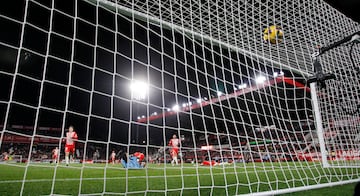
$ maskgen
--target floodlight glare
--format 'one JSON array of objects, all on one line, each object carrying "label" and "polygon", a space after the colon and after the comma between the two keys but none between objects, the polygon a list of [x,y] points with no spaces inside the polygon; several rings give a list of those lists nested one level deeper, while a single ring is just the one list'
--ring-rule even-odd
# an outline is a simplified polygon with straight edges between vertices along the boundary
[{"label": "floodlight glare", "polygon": [[259,77],[255,78],[255,82],[258,84],[261,84],[265,82],[266,81],[266,77],[264,76],[257,76]]},{"label": "floodlight glare", "polygon": [[247,87],[247,84],[245,82],[244,84],[238,85],[238,89],[243,89]]},{"label": "floodlight glare", "polygon": [[220,91],[218,91],[217,94],[217,96],[221,96],[223,93]]},{"label": "floodlight glare", "polygon": [[131,83],[130,88],[130,89],[132,93],[132,97],[136,99],[145,99],[148,93],[148,91],[149,87],[147,83],[141,81],[137,81],[135,80]]},{"label": "floodlight glare", "polygon": [[174,105],[172,108],[173,111],[178,112],[180,109],[179,105]]}]

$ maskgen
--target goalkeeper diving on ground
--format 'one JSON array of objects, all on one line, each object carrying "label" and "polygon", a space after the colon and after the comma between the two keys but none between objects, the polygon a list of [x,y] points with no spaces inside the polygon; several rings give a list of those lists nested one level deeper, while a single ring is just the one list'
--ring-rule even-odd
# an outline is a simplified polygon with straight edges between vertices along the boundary
[{"label": "goalkeeper diving on ground", "polygon": [[138,169],[146,167],[145,166],[145,162],[143,162],[145,155],[143,153],[139,152],[135,152],[135,153],[130,155],[130,157],[128,153],[123,153],[121,156],[121,164],[122,164],[124,168],[134,169]]}]

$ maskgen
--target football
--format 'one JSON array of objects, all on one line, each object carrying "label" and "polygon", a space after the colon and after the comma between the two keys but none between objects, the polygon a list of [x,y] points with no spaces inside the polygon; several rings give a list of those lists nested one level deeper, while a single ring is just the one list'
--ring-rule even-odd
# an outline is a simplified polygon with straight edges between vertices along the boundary
[{"label": "football", "polygon": [[273,44],[277,44],[282,42],[283,41],[283,37],[284,35],[283,31],[280,26],[274,25],[273,25],[266,28],[263,33],[263,38],[265,42]]}]

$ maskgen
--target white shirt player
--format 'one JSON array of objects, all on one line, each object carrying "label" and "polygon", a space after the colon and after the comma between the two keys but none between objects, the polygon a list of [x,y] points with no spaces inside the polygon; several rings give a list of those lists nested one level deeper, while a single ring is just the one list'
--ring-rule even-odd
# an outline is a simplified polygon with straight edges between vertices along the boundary
[{"label": "white shirt player", "polygon": [[72,145],[74,144],[74,140],[77,139],[77,135],[76,132],[67,132],[66,135],[66,145]]},{"label": "white shirt player", "polygon": [[114,159],[115,159],[116,153],[114,152],[111,153],[111,158]]}]

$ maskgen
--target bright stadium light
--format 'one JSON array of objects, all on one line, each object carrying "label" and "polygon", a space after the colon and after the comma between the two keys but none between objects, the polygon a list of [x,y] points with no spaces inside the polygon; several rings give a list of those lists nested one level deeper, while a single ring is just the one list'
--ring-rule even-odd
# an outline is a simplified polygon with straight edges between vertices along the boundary
[{"label": "bright stadium light", "polygon": [[186,107],[187,105],[188,104],[184,103],[183,102],[182,107]]},{"label": "bright stadium light", "polygon": [[140,81],[135,80],[130,84],[130,88],[132,95],[133,98],[138,100],[145,99],[148,93],[149,87],[147,83]]},{"label": "bright stadium light", "polygon": [[247,87],[247,85],[248,84],[244,83],[240,85],[238,85],[238,89],[243,89]]},{"label": "bright stadium light", "polygon": [[265,82],[266,81],[266,77],[264,76],[259,76],[255,78],[255,82],[258,84],[261,84]]},{"label": "bright stadium light", "polygon": [[174,105],[172,108],[172,109],[174,112],[178,112],[180,109],[179,105]]},{"label": "bright stadium light", "polygon": [[199,97],[196,101],[197,103],[201,103],[202,101],[201,97],[200,99]]},{"label": "bright stadium light", "polygon": [[223,93],[220,91],[218,91],[217,94],[217,96],[221,96]]}]

